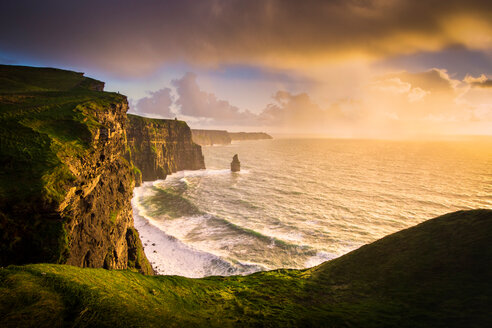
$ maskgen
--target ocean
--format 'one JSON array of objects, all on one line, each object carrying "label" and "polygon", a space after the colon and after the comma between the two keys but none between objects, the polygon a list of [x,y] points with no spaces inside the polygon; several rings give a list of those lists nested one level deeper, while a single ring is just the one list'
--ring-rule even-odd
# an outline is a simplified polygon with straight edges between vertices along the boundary
[{"label": "ocean", "polygon": [[[382,237],[440,215],[461,209],[492,208],[492,141],[488,139],[471,139],[467,141],[399,141],[332,139],[286,139],[235,142],[231,145],[202,147],[207,170],[178,172],[162,180],[147,182],[134,190],[133,204],[135,225],[139,232],[148,258],[159,274],[199,277],[214,275],[233,275],[280,268],[308,268],[339,256]],[[238,154],[241,162],[241,173],[230,172],[230,163],[234,154]]]}]

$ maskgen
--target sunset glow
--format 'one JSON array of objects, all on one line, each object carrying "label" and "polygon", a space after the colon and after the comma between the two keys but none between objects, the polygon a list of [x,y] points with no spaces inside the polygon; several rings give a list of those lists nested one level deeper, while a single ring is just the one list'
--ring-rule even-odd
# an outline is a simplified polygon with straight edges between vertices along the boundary
[{"label": "sunset glow", "polygon": [[[40,6],[39,10],[22,11],[22,2],[3,3],[0,9],[5,15],[1,21],[0,62],[12,64],[59,65],[84,72],[107,81],[107,89],[124,93],[130,97],[132,112],[154,117],[183,117],[194,127],[224,128],[250,130],[261,129],[282,133],[314,133],[339,136],[407,137],[423,134],[492,134],[492,11],[488,1],[382,1],[271,1],[144,1],[137,7],[130,1],[95,3],[100,10],[93,12],[90,5],[73,3],[57,6],[33,2],[31,6]],[[36,26],[35,35],[24,26]],[[186,108],[198,100],[201,105]]]}]

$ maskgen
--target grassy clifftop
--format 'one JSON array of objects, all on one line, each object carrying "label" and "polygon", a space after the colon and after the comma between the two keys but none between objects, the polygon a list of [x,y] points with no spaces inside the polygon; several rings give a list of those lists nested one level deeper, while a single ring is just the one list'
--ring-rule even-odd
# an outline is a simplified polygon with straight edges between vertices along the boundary
[{"label": "grassy clifftop", "polygon": [[104,83],[84,76],[80,73],[55,69],[0,65],[0,178],[0,265],[48,262],[53,263],[64,263],[86,267],[126,268],[131,267],[148,273],[152,271],[143,253],[138,235],[133,228],[133,217],[130,203],[134,182],[126,139],[126,112],[128,108],[126,97],[115,93],[103,92]]},{"label": "grassy clifftop", "polygon": [[195,327],[212,326],[289,327],[491,327],[490,307],[492,303],[492,209],[456,212],[433,219],[411,228],[391,235],[339,258],[307,270],[278,270],[253,274],[248,276],[214,277],[194,279],[172,276],[150,277],[127,271],[109,271],[101,269],[83,269],[69,266],[40,264],[0,269],[0,325],[4,327],[17,326],[55,327],[59,326],[136,327]]},{"label": "grassy clifftop", "polygon": [[47,206],[51,201],[61,201],[66,191],[63,183],[72,178],[68,168],[63,161],[71,157],[82,157],[86,154],[91,137],[98,125],[94,115],[97,110],[106,110],[113,104],[125,101],[125,97],[118,94],[101,92],[104,83],[85,77],[80,73],[55,69],[0,65],[0,162],[2,169],[0,176],[0,198],[3,208],[8,203],[15,203],[21,206],[29,205],[33,199],[41,197]]},{"label": "grassy clifftop", "polygon": [[53,68],[42,68],[22,66],[0,65],[0,89],[2,93],[15,93],[57,91],[85,91],[89,90],[98,91],[102,91],[104,87],[104,83],[100,81],[86,77],[81,73]]}]

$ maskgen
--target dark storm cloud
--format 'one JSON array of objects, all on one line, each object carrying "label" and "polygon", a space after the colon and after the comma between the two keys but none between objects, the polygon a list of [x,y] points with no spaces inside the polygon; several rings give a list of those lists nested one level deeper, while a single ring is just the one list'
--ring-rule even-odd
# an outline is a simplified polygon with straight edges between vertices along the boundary
[{"label": "dark storm cloud", "polygon": [[[30,1],[17,0],[0,2],[0,50],[11,58],[20,55],[46,63],[53,62],[76,66],[93,67],[120,74],[141,74],[150,72],[164,63],[182,61],[211,65],[226,62],[246,62],[282,65],[283,60],[307,62],[317,56],[343,55],[348,52],[380,56],[417,51],[428,48],[431,42],[435,48],[457,43],[456,37],[446,24],[448,18],[467,15],[477,21],[489,23],[492,12],[492,2],[482,0],[417,1],[409,0],[339,0],[325,1],[303,0],[206,0],[154,1],[150,0]],[[405,35],[412,36],[406,42]]]},{"label": "dark storm cloud", "polygon": [[431,67],[443,69],[446,69],[457,78],[462,79],[468,75],[492,74],[492,55],[479,51],[473,51],[461,46],[454,46],[447,49],[435,52],[424,52],[416,54],[404,55],[383,59],[375,64],[376,67],[390,68],[399,68],[403,67],[407,70],[416,72],[425,70]]}]

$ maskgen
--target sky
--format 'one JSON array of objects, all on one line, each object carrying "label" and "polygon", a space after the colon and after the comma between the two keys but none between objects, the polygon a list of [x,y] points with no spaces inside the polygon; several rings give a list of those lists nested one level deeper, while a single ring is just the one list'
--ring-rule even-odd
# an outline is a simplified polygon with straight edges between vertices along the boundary
[{"label": "sky", "polygon": [[7,0],[0,2],[0,64],[56,67],[84,72],[89,76],[105,81],[107,91],[117,91],[128,96],[130,112],[151,117],[185,119],[192,128],[227,129],[231,131],[264,131],[272,133],[315,134],[339,137],[374,137],[395,138],[428,135],[473,134],[492,135],[492,2],[479,0],[418,1],[414,0],[198,0],[155,1],[105,0],[42,1]]}]

